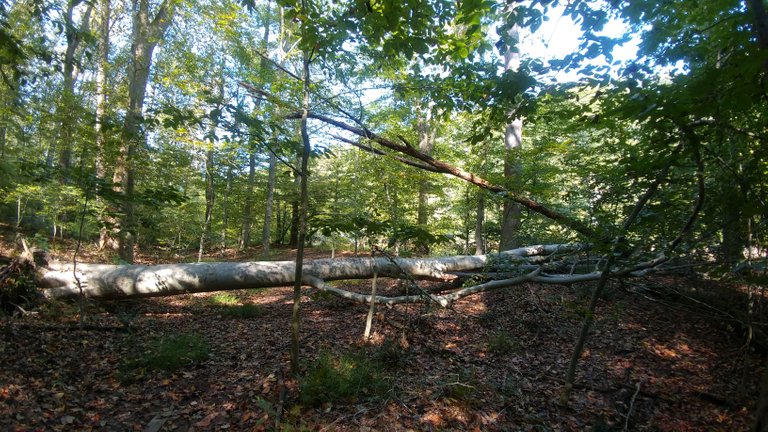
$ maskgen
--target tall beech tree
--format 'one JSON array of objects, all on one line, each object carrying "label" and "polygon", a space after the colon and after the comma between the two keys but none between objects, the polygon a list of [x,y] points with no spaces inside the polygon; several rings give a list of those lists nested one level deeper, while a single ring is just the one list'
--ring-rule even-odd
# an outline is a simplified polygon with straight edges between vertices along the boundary
[{"label": "tall beech tree", "polygon": [[[510,118],[504,130],[504,162],[503,173],[507,184],[513,187],[519,187],[521,180],[523,167],[520,161],[520,154],[523,143],[523,121],[519,113],[512,109],[508,114]],[[504,29],[509,42],[504,53],[504,74],[512,74],[519,73],[520,65],[520,26],[515,11],[515,3],[506,5],[505,15],[510,28]],[[500,250],[508,250],[516,246],[515,236],[522,222],[522,208],[520,204],[512,201],[505,201],[503,206],[499,246]]]},{"label": "tall beech tree", "polygon": [[[106,126],[107,120],[108,90],[107,79],[108,75],[110,44],[110,30],[111,0],[98,0],[98,51],[95,82],[95,116],[94,121],[95,149],[94,172],[96,179],[102,183],[106,182],[106,173],[107,133]],[[110,223],[110,217],[103,214],[104,203],[99,195],[99,205],[102,209],[99,222],[99,237],[98,246],[99,250],[104,249],[110,240],[109,231],[106,225]]]},{"label": "tall beech tree", "polygon": [[[73,144],[75,140],[73,129],[77,119],[73,117],[77,111],[75,107],[75,86],[80,74],[80,64],[82,64],[82,43],[85,36],[89,34],[90,28],[91,15],[94,8],[94,3],[77,0],[68,0],[64,14],[64,33],[66,41],[66,47],[63,60],[63,87],[60,101],[58,107],[58,114],[60,125],[57,146],[58,167],[65,173],[71,168],[72,160]],[[80,11],[80,22],[76,21],[74,17],[75,9],[83,3],[85,9]],[[52,151],[49,157],[53,157]]]},{"label": "tall beech tree", "polygon": [[165,0],[151,13],[149,0],[134,0],[132,4],[132,27],[130,61],[127,72],[128,88],[128,97],[124,123],[122,129],[118,156],[115,163],[113,180],[116,185],[115,190],[123,195],[120,209],[122,213],[117,228],[119,239],[118,245],[120,258],[129,263],[133,262],[136,224],[135,209],[135,155],[146,143],[146,132],[143,127],[143,110],[153,54],[171,23],[176,12],[178,0]]}]

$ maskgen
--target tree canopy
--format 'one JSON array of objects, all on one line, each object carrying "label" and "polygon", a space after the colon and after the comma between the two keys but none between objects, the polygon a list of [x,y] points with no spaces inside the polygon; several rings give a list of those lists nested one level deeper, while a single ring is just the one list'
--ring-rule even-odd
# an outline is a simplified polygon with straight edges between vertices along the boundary
[{"label": "tree canopy", "polygon": [[[113,238],[121,258],[130,262],[132,246],[173,248],[249,246],[251,226],[267,224],[267,243],[296,243],[301,141],[298,122],[302,112],[303,58],[308,62],[308,135],[312,141],[307,215],[308,241],[334,248],[373,245],[396,247],[400,253],[423,253],[428,243],[432,252],[467,252],[479,240],[498,245],[505,199],[519,203],[525,210],[515,236],[523,243],[577,240],[608,244],[617,236],[624,238],[626,253],[651,256],[661,251],[713,255],[735,264],[764,244],[766,205],[766,74],[768,70],[768,22],[762,1],[664,2],[511,2],[480,0],[214,2],[170,0],[158,3],[114,0],[54,2],[31,0],[5,4],[0,12],[1,91],[0,140],[4,220],[50,240],[82,230],[85,239],[100,235]],[[504,176],[503,127],[516,118],[525,119],[524,148],[514,157],[522,168],[520,177]],[[545,38],[550,45],[578,36],[578,49],[557,58],[526,50],[532,40]],[[545,23],[572,21],[581,34],[562,34]],[[274,195],[274,218],[252,206]],[[520,68],[505,69],[503,56],[511,51],[520,55]],[[631,61],[615,60],[617,51],[638,48]],[[649,188],[654,190],[633,218],[633,210]],[[99,60],[99,45],[104,43],[106,63]],[[96,113],[102,93],[104,111]],[[102,72],[107,85],[97,85]],[[435,141],[422,148],[425,137]]]}]

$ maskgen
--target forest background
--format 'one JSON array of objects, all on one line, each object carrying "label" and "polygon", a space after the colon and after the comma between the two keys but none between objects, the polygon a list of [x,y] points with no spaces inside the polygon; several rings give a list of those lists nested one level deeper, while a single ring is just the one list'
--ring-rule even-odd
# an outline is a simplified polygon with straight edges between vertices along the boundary
[{"label": "forest background", "polygon": [[[650,200],[625,237],[633,251],[663,250],[688,220],[699,197],[699,179],[706,191],[693,232],[684,239],[683,252],[712,253],[733,264],[764,241],[765,187],[764,109],[766,24],[761,2],[686,3],[682,12],[666,3],[543,2],[501,4],[487,1],[306,4],[171,2],[102,3],[74,1],[68,3],[16,2],[3,6],[3,104],[0,127],[4,195],[2,217],[12,225],[36,231],[40,242],[51,242],[67,233],[117,248],[121,260],[132,263],[133,245],[171,249],[245,247],[261,243],[266,257],[271,243],[295,246],[298,240],[300,159],[303,146],[298,118],[304,103],[303,59],[307,61],[310,154],[309,166],[308,241],[336,249],[381,244],[409,252],[465,253],[537,243],[613,238],[640,195],[664,172],[662,188]],[[553,221],[532,205],[507,205],[502,194],[400,163],[391,148],[384,154],[361,137],[311,118],[320,114],[378,134],[483,178],[520,197],[546,205],[564,218]],[[577,49],[561,58],[542,59],[541,45],[518,44],[521,30],[528,36],[550,19],[582,27]],[[613,52],[628,42],[638,45],[636,58],[614,61]],[[576,39],[553,29],[546,42]],[[523,131],[521,144],[511,143],[511,126]],[[626,32],[604,32],[618,22]],[[578,81],[552,79],[570,72]],[[577,221],[586,229],[576,230],[566,219]]]}]

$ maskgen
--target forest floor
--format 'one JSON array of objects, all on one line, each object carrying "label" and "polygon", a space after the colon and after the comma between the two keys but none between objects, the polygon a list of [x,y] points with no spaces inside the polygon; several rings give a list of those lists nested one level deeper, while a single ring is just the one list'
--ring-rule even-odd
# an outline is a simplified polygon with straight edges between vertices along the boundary
[{"label": "forest floor", "polygon": [[[119,303],[87,304],[86,329],[78,329],[79,307],[76,303],[47,302],[31,313],[0,320],[0,430],[202,431],[207,430],[419,431],[428,430],[548,431],[552,430],[749,431],[764,361],[744,345],[745,337],[711,308],[658,292],[732,290],[741,302],[739,287],[696,279],[652,277],[616,283],[598,305],[595,324],[579,366],[576,388],[567,404],[558,403],[563,380],[591,285],[564,286],[531,284],[464,298],[451,309],[417,306],[382,308],[376,313],[371,340],[362,341],[368,307],[313,293],[302,300],[300,380],[289,378],[289,343],[292,288],[282,288],[188,295]],[[341,281],[345,288],[369,293],[370,281]],[[391,294],[404,289],[395,282],[383,279],[379,289]],[[143,255],[144,263],[176,258]],[[181,341],[183,354],[168,347],[170,341]],[[310,251],[309,258],[328,257],[328,252]],[[227,259],[246,259],[233,253]]]}]

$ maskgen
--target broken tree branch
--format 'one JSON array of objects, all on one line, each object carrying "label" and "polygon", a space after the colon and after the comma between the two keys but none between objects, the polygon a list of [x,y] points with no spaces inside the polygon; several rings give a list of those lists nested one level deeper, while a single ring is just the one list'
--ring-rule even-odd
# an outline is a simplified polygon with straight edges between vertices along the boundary
[{"label": "broken tree branch", "polygon": [[[569,228],[589,238],[598,238],[597,233],[587,225],[567,215],[554,210],[528,197],[514,193],[503,187],[496,185],[477,175],[442,161],[435,159],[413,147],[395,142],[377,134],[364,127],[356,127],[321,114],[310,112],[309,117],[337,127],[364,138],[369,139],[386,148],[412,157],[434,168],[434,172],[448,174],[490,191],[503,198],[517,202],[529,209]],[[298,118],[296,114],[291,114],[287,118]]]}]

